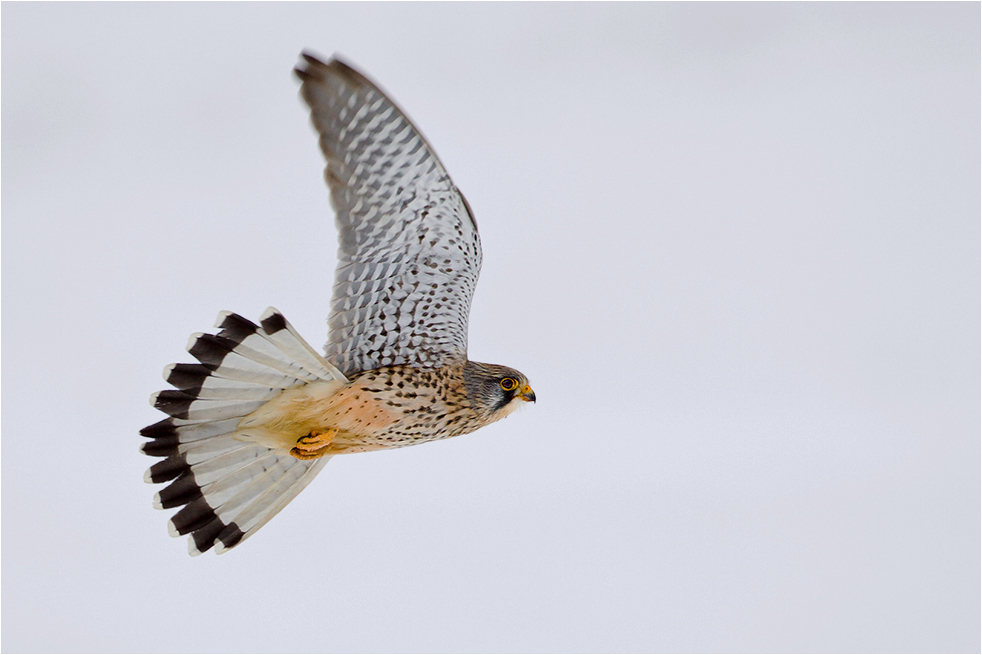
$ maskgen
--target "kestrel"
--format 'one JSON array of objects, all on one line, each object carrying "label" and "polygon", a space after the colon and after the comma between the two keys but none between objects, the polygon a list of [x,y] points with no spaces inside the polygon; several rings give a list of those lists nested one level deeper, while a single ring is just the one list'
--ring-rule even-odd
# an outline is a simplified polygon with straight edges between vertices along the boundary
[{"label": "kestrel", "polygon": [[163,375],[174,388],[154,393],[150,403],[170,416],[140,431],[151,440],[141,446],[143,454],[165,458],[150,467],[144,479],[151,483],[170,483],[154,497],[155,508],[183,507],[168,521],[172,536],[189,534],[189,554],[229,550],[260,529],[307,485],[333,455],[407,446],[469,433],[502,418],[536,397],[523,374],[507,367],[467,360],[467,321],[483,255],[474,214],[427,141],[403,112],[371,81],[336,58],[325,63],[305,53],[296,73],[327,163],[325,173],[339,234],[338,260],[324,358],[308,345],[278,311],[269,307],[256,324],[228,311],[219,314],[216,334],[192,334],[187,350],[201,363],[169,365]]}]

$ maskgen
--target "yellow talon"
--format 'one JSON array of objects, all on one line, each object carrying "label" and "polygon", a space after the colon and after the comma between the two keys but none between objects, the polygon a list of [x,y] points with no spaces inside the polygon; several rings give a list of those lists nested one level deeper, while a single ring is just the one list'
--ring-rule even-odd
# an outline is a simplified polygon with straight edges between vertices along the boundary
[{"label": "yellow talon", "polygon": [[306,460],[319,458],[326,454],[334,437],[339,430],[335,428],[331,428],[324,432],[313,432],[297,440],[295,447],[291,449],[290,454],[294,457],[301,460]]}]

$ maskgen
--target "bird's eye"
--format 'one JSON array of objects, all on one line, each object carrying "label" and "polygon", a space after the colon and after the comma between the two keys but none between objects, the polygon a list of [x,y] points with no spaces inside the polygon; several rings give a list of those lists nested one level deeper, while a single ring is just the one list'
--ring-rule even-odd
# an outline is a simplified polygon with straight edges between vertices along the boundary
[{"label": "bird's eye", "polygon": [[506,391],[511,391],[518,387],[518,382],[515,378],[506,377],[501,380],[500,383],[501,388]]}]

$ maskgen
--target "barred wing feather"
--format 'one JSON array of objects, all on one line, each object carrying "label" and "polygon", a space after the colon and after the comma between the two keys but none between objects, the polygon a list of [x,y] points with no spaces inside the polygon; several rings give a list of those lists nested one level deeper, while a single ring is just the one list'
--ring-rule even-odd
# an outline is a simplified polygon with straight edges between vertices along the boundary
[{"label": "barred wing feather", "polygon": [[466,359],[468,315],[481,264],[481,248],[476,223],[468,205],[426,140],[400,109],[372,82],[336,58],[325,63],[306,53],[296,73],[302,81],[301,94],[308,106],[327,162],[325,177],[330,189],[339,233],[338,265],[334,286],[326,358],[346,375],[383,366],[405,364],[429,370]]}]

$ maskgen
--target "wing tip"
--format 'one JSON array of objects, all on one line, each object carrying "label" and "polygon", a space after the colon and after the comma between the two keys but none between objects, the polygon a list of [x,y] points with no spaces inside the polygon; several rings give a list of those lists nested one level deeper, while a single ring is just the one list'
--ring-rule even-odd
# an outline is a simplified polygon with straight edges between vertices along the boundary
[{"label": "wing tip", "polygon": [[324,80],[329,73],[337,75],[349,83],[356,86],[366,85],[376,87],[367,77],[345,61],[343,57],[336,52],[329,58],[324,58],[311,50],[304,48],[299,55],[304,61],[293,68],[293,73],[303,82]]},{"label": "wing tip", "polygon": [[293,68],[293,72],[302,82],[313,81],[323,78],[324,71],[328,66],[321,58],[308,49],[303,49],[300,54],[303,61]]},{"label": "wing tip", "polygon": [[[327,65],[324,60],[324,57],[314,52],[312,49],[305,48],[301,51],[300,55],[308,65],[326,67]],[[328,61],[332,60],[328,57]]]}]

